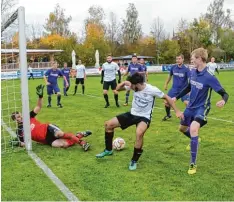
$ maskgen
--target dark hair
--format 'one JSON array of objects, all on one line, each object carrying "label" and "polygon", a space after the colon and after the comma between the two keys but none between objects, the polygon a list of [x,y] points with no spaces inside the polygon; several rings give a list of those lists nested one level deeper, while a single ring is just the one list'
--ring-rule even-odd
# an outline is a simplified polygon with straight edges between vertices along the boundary
[{"label": "dark hair", "polygon": [[138,55],[134,54],[133,53],[132,58],[135,57],[137,58],[137,56]]},{"label": "dark hair", "polygon": [[108,54],[107,57],[112,57],[112,55],[110,54]]},{"label": "dark hair", "polygon": [[14,122],[15,120],[15,115],[19,114],[19,112],[17,110],[15,113],[14,111],[11,115],[11,118]]},{"label": "dark hair", "polygon": [[135,73],[131,76],[130,76],[126,79],[133,84],[135,85],[139,83],[141,84],[144,83],[144,78],[142,74],[141,76],[141,74],[137,72]]}]

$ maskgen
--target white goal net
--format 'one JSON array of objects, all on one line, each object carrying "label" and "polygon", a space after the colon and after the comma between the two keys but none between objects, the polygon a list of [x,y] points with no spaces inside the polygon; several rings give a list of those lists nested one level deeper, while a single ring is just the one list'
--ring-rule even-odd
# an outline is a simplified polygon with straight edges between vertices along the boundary
[{"label": "white goal net", "polygon": [[24,136],[25,146],[27,150],[31,150],[31,136],[30,132],[29,109],[28,87],[27,68],[26,46],[25,27],[25,12],[23,7],[20,7],[6,22],[2,24],[1,52],[1,153],[16,151],[23,149],[19,145],[19,140],[17,136],[18,127],[18,123],[12,120],[11,116],[13,112],[21,112],[23,119],[23,132]]}]

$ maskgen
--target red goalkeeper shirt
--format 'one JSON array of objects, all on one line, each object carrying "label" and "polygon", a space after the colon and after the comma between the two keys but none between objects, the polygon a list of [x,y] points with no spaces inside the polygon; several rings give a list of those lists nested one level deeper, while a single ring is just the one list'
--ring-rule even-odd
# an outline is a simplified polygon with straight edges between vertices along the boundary
[{"label": "red goalkeeper shirt", "polygon": [[[45,144],[46,144],[46,137],[48,125],[49,124],[41,123],[34,117],[37,115],[34,111],[31,111],[30,114],[30,122],[31,136],[32,140],[33,140],[40,143]],[[24,142],[23,135],[24,137],[23,130],[23,126],[21,123],[19,126],[18,124],[18,129],[17,134],[21,142]]]}]

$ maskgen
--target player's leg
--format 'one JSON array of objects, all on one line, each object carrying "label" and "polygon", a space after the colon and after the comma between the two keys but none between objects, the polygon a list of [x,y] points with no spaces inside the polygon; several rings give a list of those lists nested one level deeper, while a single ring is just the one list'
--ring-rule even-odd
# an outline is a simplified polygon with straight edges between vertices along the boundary
[{"label": "player's leg", "polygon": [[51,145],[52,147],[59,148],[66,148],[71,146],[75,144],[75,142],[71,140],[65,139],[57,139],[53,141]]},{"label": "player's leg", "polygon": [[47,107],[51,107],[51,100],[52,100],[51,96],[53,93],[53,89],[52,85],[47,85],[47,91],[48,99],[48,103]]},{"label": "player's leg", "polygon": [[67,79],[68,83],[68,87],[66,89],[66,96],[68,96],[67,93],[68,89],[69,91],[70,85],[70,78]]},{"label": "player's leg", "polygon": [[75,83],[74,94],[72,95],[76,95],[77,90],[79,82],[79,78],[76,78]]},{"label": "player's leg", "polygon": [[138,125],[137,123],[136,134],[136,141],[134,147],[134,151],[131,161],[129,165],[129,170],[135,170],[137,167],[137,163],[139,159],[143,152],[143,148],[142,150],[143,144],[143,137],[148,127],[149,122],[145,121],[141,121]]},{"label": "player's leg", "polygon": [[84,82],[84,78],[81,79],[82,89],[82,94],[84,94],[85,88]]},{"label": "player's leg", "polygon": [[118,101],[118,91],[116,91],[117,84],[116,79],[111,83],[111,88],[114,94],[115,104],[116,102],[116,107],[120,107]]},{"label": "player's leg", "polygon": [[198,150],[199,142],[199,136],[198,138],[200,128],[207,124],[207,120],[206,118],[209,112],[210,108],[208,107],[206,108],[202,107],[198,109],[197,109],[195,113],[195,117],[193,122],[191,123],[190,128],[191,139],[190,144],[190,148],[191,157],[190,166],[188,172],[188,174],[195,174],[196,172],[197,165],[196,164]]},{"label": "player's leg", "polygon": [[110,82],[105,82],[104,80],[103,87],[103,94],[106,104],[104,108],[108,108],[110,106],[108,97],[109,83]]},{"label": "player's leg", "polygon": [[60,109],[61,108],[63,107],[61,103],[61,95],[60,90],[57,84],[55,87],[54,85],[54,91],[57,96],[57,105]]},{"label": "player's leg", "polygon": [[34,80],[34,76],[32,72],[31,75],[33,80]]},{"label": "player's leg", "polygon": [[[164,121],[165,121],[171,118],[171,111],[170,113],[171,108],[169,104],[164,100],[165,109],[166,113],[166,116],[161,120]],[[170,89],[168,93],[168,96],[172,98],[176,96],[176,94],[174,90],[172,89]]]},{"label": "player's leg", "polygon": [[130,90],[127,90],[125,96],[125,102],[124,106],[128,106],[128,103],[130,94]]},{"label": "player's leg", "polygon": [[111,155],[113,154],[112,147],[112,143],[114,135],[114,129],[121,126],[120,125],[118,118],[117,120],[117,117],[115,117],[105,122],[104,127],[105,125],[105,150],[102,152],[96,155],[97,158],[101,158],[105,156]]},{"label": "player's leg", "polygon": [[71,133],[66,133],[62,131],[58,128],[57,127],[52,125],[52,126],[54,129],[55,133],[55,137],[59,139],[65,139],[69,141],[66,141],[69,146],[71,146],[75,144],[77,144],[81,145],[84,150],[87,151],[89,149],[90,145],[85,141],[80,138],[84,137],[82,136],[75,135]]},{"label": "player's leg", "polygon": [[67,96],[66,89],[67,89],[65,79],[63,82],[63,90],[64,96]]}]

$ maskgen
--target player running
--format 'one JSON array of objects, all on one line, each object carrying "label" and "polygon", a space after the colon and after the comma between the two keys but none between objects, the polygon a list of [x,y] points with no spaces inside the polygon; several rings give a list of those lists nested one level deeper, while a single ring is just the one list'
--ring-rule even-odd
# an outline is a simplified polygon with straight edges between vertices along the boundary
[{"label": "player running", "polygon": [[[63,77],[67,87],[69,86],[66,78],[59,69],[57,69],[58,64],[57,64],[56,60],[53,64],[53,67],[51,69],[47,70],[44,76],[44,79],[47,86],[48,102],[48,103],[47,107],[51,107],[51,99],[52,101],[51,95],[55,93],[57,96],[57,105],[60,109],[61,108],[63,107],[61,103],[61,95],[60,90],[58,85],[57,80],[59,76]],[[47,78],[48,75],[48,80]]]},{"label": "player running", "polygon": [[121,81],[121,75],[118,64],[112,61],[112,56],[110,55],[107,56],[107,61],[102,65],[101,80],[101,84],[103,84],[103,95],[106,102],[106,104],[104,108],[108,108],[110,106],[108,96],[108,92],[110,85],[114,95],[115,102],[117,107],[119,107],[118,98],[118,93],[116,90],[117,83],[116,80],[116,71],[118,72],[119,80],[118,78],[118,83],[122,82]]},{"label": "player running", "polygon": [[[190,70],[183,64],[184,58],[185,57],[181,54],[176,57],[176,62],[177,64],[172,66],[167,79],[165,83],[164,89],[167,90],[169,82],[170,82],[173,76],[173,81],[172,88],[169,90],[168,95],[172,98],[177,96],[181,91],[183,89],[188,85],[188,81],[190,73]],[[164,121],[165,121],[171,118],[170,108],[169,104],[165,102],[165,106],[166,116],[161,120]],[[181,100],[186,105],[188,104],[189,100],[189,95],[187,94],[182,97]]]},{"label": "player running", "polygon": [[114,135],[114,129],[119,127],[123,130],[133,125],[136,125],[136,139],[133,156],[129,165],[129,170],[135,170],[137,167],[137,163],[143,151],[143,137],[147,129],[149,128],[152,116],[153,107],[154,107],[155,98],[159,98],[164,99],[170,104],[175,111],[178,118],[182,118],[184,114],[177,109],[174,103],[169,96],[166,95],[156,87],[149,84],[144,83],[144,77],[140,73],[136,73],[128,77],[128,81],[123,82],[117,86],[116,90],[119,91],[127,89],[130,90],[131,88],[134,92],[131,111],[126,113],[121,114],[105,122],[105,145],[106,147],[104,151],[96,155],[97,158],[101,158],[105,156],[113,155],[112,146],[112,142]]},{"label": "player running", "polygon": [[82,94],[84,94],[85,89],[84,80],[86,80],[86,72],[84,64],[83,66],[81,59],[80,61],[79,59],[78,64],[76,67],[76,78],[75,85],[74,94],[72,95],[76,95],[77,89],[80,82],[82,86]]},{"label": "player running", "polygon": [[68,83],[68,86],[66,86],[66,83],[64,79],[64,84],[63,82],[64,85],[64,89],[63,87],[64,92],[64,96],[68,96],[67,93],[68,89],[69,91],[70,83],[70,68],[67,67],[67,63],[65,61],[64,65],[64,68],[61,70],[63,75],[65,76]]},{"label": "player running", "polygon": [[[132,61],[129,65],[125,74],[124,75],[124,76],[129,75],[131,76],[132,75],[137,72],[142,72],[141,66],[138,62],[137,55],[133,54],[135,55],[132,55]],[[127,90],[126,93],[125,97],[126,97],[124,106],[128,106],[128,103],[130,94],[130,90]]]},{"label": "player running", "polygon": [[[43,92],[44,86],[40,85],[36,88],[36,92],[39,97],[38,100],[37,105],[30,113],[30,120],[31,136],[32,140],[42,144],[50,145],[53,147],[62,148],[66,148],[71,146],[75,144],[80,144],[86,152],[89,149],[90,145],[86,141],[82,140],[83,137],[87,137],[93,133],[90,131],[79,132],[75,135],[71,133],[67,133],[62,131],[60,128],[55,125],[46,123],[42,123],[38,121],[35,117],[40,111],[42,107],[43,96]],[[20,146],[24,146],[24,145],[23,122],[21,113],[16,111],[12,113],[11,118],[18,123],[17,135],[19,139],[20,143]]]},{"label": "player running", "polygon": [[215,70],[219,75],[218,67],[216,63],[215,62],[215,58],[213,57],[211,57],[211,62],[210,62],[207,64],[208,68],[208,70],[214,74],[215,74]]},{"label": "player running", "polygon": [[210,110],[210,103],[212,88],[216,92],[222,96],[222,100],[218,101],[215,105],[220,108],[224,106],[228,99],[228,95],[212,72],[209,71],[206,65],[206,61],[208,56],[207,50],[203,48],[198,48],[191,53],[191,58],[194,65],[196,69],[192,70],[189,83],[186,88],[182,90],[183,91],[172,100],[177,100],[185,95],[190,92],[190,100],[184,112],[184,120],[181,121],[179,130],[184,134],[191,139],[190,141],[190,145],[191,159],[188,174],[195,174],[197,167],[196,163],[198,148],[198,136],[200,128],[207,124],[207,116]]}]

